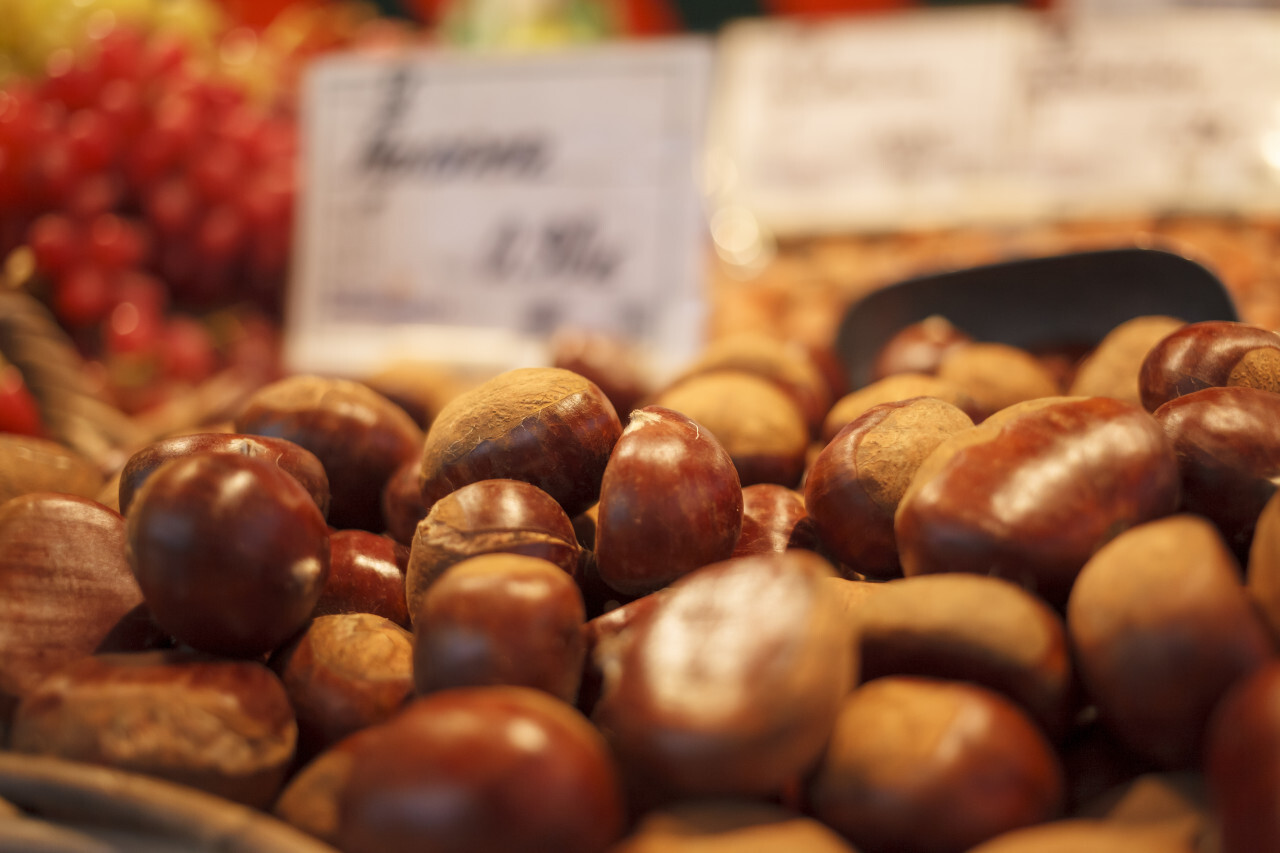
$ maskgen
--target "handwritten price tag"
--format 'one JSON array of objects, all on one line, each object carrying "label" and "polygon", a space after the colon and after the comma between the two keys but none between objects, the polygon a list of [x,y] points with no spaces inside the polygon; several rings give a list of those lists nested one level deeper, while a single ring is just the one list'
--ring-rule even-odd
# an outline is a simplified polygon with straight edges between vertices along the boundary
[{"label": "handwritten price tag", "polygon": [[711,66],[710,44],[695,38],[516,57],[428,53],[394,57],[341,56],[321,63],[310,74],[304,92],[305,193],[300,228],[301,255],[291,296],[286,358],[291,369],[354,375],[401,357],[444,362],[485,371],[545,362],[548,336],[562,326],[621,335],[649,353],[655,370],[684,363],[700,346],[706,308],[702,278],[706,223],[696,183]]}]

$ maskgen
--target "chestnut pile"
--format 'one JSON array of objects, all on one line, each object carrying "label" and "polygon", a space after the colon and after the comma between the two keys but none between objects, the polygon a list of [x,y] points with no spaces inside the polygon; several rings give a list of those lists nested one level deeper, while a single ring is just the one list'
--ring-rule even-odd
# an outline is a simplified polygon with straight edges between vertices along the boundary
[{"label": "chestnut pile", "polygon": [[1117,328],[1081,360],[974,340],[939,317],[906,327],[883,348],[868,386],[847,390],[828,356],[767,338],[723,338],[663,388],[640,389],[625,363],[575,355],[571,365],[514,370],[460,392],[428,414],[379,383],[296,375],[260,389],[231,422],[141,447],[111,480],[69,450],[35,438],[0,436],[0,732],[8,749],[150,773],[265,810],[348,853],[422,851],[963,853],[1280,851],[1280,334],[1241,323],[1139,317]]}]

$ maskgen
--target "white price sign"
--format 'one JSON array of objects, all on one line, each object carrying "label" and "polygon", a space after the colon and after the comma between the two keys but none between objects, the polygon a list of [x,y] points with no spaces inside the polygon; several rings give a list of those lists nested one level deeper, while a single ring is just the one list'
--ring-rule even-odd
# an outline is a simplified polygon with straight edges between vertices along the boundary
[{"label": "white price sign", "polygon": [[390,57],[352,55],[323,60],[309,73],[304,93],[304,199],[299,226],[300,256],[289,303],[286,360],[292,370],[356,375],[400,357],[438,361],[488,371],[545,362],[547,337],[561,327],[615,333],[649,352],[655,370],[685,362],[701,344],[705,315],[705,215],[696,185],[712,53],[705,39],[679,39],[522,56],[434,52]]}]

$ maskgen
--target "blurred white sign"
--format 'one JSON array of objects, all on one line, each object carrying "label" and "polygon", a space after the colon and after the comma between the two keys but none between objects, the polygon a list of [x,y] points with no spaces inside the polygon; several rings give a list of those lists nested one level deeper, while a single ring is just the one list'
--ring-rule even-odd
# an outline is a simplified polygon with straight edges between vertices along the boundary
[{"label": "blurred white sign", "polygon": [[348,55],[321,61],[309,74],[304,93],[304,196],[299,226],[300,256],[290,297],[286,359],[292,370],[357,375],[399,358],[441,361],[486,372],[545,362],[548,336],[561,327],[616,333],[651,353],[656,369],[686,361],[701,344],[704,319],[705,221],[694,175],[701,151],[712,56],[709,42],[694,38],[519,56],[433,52],[391,57]]}]

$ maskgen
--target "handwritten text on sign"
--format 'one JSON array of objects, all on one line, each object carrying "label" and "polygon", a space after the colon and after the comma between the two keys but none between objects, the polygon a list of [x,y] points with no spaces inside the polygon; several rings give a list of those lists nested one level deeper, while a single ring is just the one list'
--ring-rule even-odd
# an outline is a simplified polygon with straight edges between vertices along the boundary
[{"label": "handwritten text on sign", "polygon": [[290,313],[290,363],[296,369],[357,373],[399,357],[445,361],[489,369],[539,362],[548,334],[561,327],[587,328],[626,336],[666,361],[685,359],[698,347],[704,312],[701,272],[704,227],[695,183],[711,53],[704,40],[681,40],[524,57],[429,53],[393,58],[345,56],[319,64],[308,80],[305,98],[306,193],[301,228],[302,259]]}]

